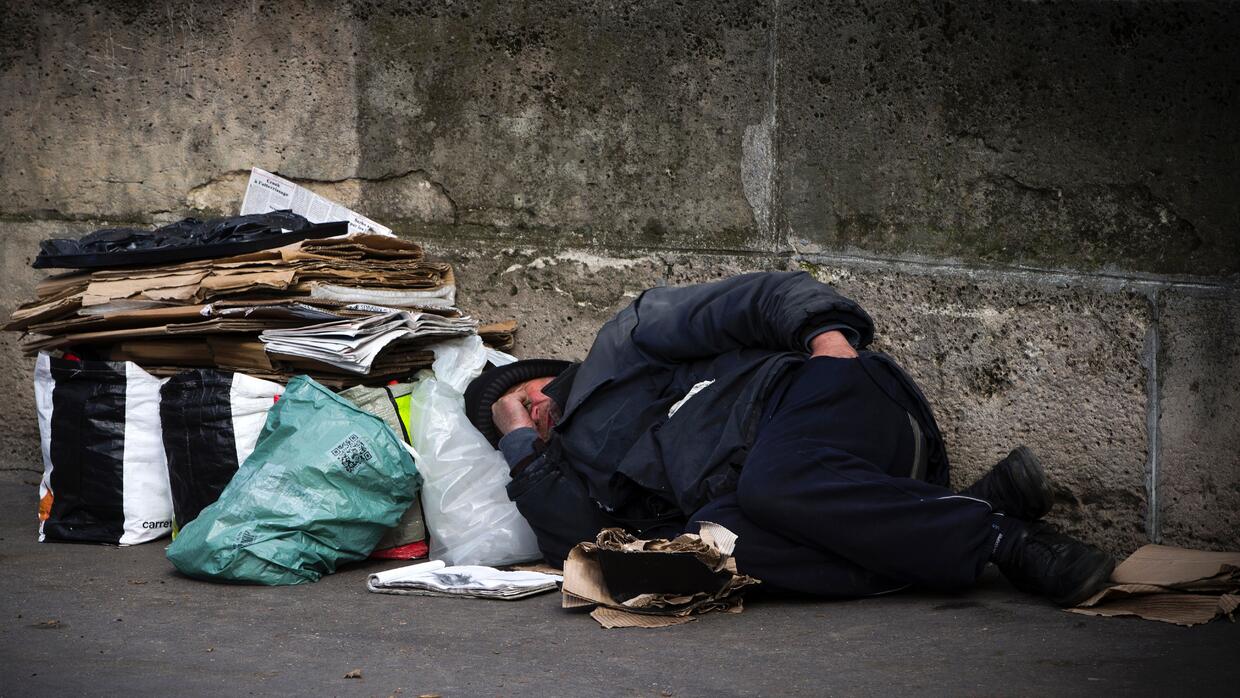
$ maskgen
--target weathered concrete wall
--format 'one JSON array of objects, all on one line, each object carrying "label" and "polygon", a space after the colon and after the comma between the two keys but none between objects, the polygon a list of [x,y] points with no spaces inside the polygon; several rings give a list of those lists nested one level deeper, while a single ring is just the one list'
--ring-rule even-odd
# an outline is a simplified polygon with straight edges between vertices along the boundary
[{"label": "weathered concrete wall", "polygon": [[[1240,234],[1240,130],[1240,4],[1204,2],[726,2],[393,2],[163,2],[6,2],[0,15],[0,314],[28,295],[37,275],[26,267],[39,238],[85,232],[106,222],[148,222],[236,210],[249,166],[259,166],[298,180],[419,240],[459,264],[463,303],[487,317],[520,315],[522,352],[581,357],[595,328],[639,289],[658,283],[686,283],[759,268],[807,268],[863,301],[880,322],[880,345],[903,361],[934,399],[962,485],[1018,442],[1040,451],[1059,486],[1058,520],[1119,552],[1150,538],[1211,547],[1240,547],[1236,408],[1240,398]],[[5,467],[38,467],[28,361],[0,336],[0,389],[6,396],[0,454]]]},{"label": "weathered concrete wall", "polygon": [[1240,341],[1240,294],[1173,290],[1159,295],[1160,342],[1157,355],[1159,414],[1159,458],[1155,466],[1159,528],[1166,540],[1235,549],[1240,538]]},{"label": "weathered concrete wall", "polygon": [[[0,394],[3,398],[0,408],[0,469],[42,469],[32,383],[33,361],[24,357],[18,349],[19,336],[15,333],[0,332]],[[0,317],[7,318],[15,307],[33,295],[33,287],[44,274],[28,267],[38,250],[38,241],[53,236],[59,236],[71,228],[60,222],[34,222],[22,223],[0,222]]]},{"label": "weathered concrete wall", "polygon": [[843,3],[790,0],[780,3],[779,124],[780,180],[788,231],[828,250],[849,247],[883,253],[917,253],[1006,263],[1196,273],[1231,273],[1240,268],[1240,201],[1230,195],[1240,184],[1240,173],[1233,165],[1240,148],[1238,84],[1240,12],[1234,4],[1205,2],[881,2]]},{"label": "weathered concrete wall", "polygon": [[287,21],[275,21],[274,10],[247,3],[55,3],[13,2],[0,8],[0,91],[6,96],[0,114],[4,145],[0,152],[0,211],[12,215],[144,219],[156,211],[183,211],[194,188],[222,174],[264,163],[314,179],[335,180],[356,175],[359,157],[355,94],[354,33],[347,11],[326,2],[287,11]]},{"label": "weathered concrete wall", "polygon": [[1206,2],[812,2],[797,0],[667,2],[309,2],[297,3],[7,3],[0,24],[0,87],[7,98],[0,114],[0,211],[13,214],[137,218],[220,200],[212,194],[254,164],[301,179],[345,183],[359,190],[372,216],[405,225],[453,223],[476,234],[502,233],[521,240],[771,251],[786,249],[945,257],[975,262],[1224,275],[1239,272],[1239,120],[1240,6]]}]

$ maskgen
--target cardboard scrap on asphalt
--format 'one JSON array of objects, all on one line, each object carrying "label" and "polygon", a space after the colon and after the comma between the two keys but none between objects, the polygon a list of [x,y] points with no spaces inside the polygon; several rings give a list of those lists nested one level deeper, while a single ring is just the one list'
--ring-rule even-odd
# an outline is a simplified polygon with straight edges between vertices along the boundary
[{"label": "cardboard scrap on asphalt", "polygon": [[640,540],[618,528],[603,529],[594,543],[582,542],[574,548],[565,562],[561,607],[568,609],[593,608],[591,615],[604,628],[632,627],[655,628],[687,623],[704,613],[715,611],[738,613],[743,610],[741,597],[744,590],[760,581],[738,573],[732,555],[737,535],[717,524],[702,521],[699,534],[684,534],[674,539]]},{"label": "cardboard scrap on asphalt", "polygon": [[1117,567],[1112,576],[1114,585],[1101,591],[1070,611],[1075,613],[1106,616],[1131,616],[1188,626],[1206,623],[1220,616],[1230,617],[1240,606],[1240,552],[1212,552],[1157,545],[1146,545],[1139,549]]}]

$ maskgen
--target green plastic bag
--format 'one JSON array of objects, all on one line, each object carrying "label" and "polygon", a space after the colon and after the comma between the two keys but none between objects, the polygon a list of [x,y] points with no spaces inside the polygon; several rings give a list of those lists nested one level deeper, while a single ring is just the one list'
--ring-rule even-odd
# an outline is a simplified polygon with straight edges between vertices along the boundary
[{"label": "green plastic bag", "polygon": [[182,529],[167,551],[167,557],[183,574],[209,580],[281,585],[316,581],[343,563],[365,559],[388,528],[395,525],[415,498],[420,479],[411,454],[384,421],[351,405],[308,377],[293,378],[279,402],[272,408],[255,448],[218,498]]}]

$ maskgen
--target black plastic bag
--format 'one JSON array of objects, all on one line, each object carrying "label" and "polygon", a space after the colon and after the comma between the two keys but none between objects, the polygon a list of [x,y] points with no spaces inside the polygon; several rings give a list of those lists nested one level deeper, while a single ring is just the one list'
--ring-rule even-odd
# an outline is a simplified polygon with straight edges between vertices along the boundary
[{"label": "black plastic bag", "polygon": [[287,210],[231,217],[204,221],[191,217],[150,231],[131,228],[108,228],[97,230],[78,239],[49,239],[41,242],[39,254],[31,265],[35,268],[94,268],[166,263],[243,254],[295,243],[306,239],[330,237],[346,234],[348,225],[346,221],[312,224],[304,217]]}]

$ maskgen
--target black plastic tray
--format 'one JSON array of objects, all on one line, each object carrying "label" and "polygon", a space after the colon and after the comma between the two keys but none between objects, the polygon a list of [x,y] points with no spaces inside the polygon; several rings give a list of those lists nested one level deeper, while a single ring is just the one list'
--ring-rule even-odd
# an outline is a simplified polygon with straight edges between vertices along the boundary
[{"label": "black plastic tray", "polygon": [[348,232],[348,223],[343,221],[314,224],[299,230],[250,241],[209,245],[195,245],[119,252],[65,255],[40,255],[30,264],[35,269],[50,268],[90,269],[162,264],[239,255],[296,243],[308,239],[316,239],[339,236]]}]

